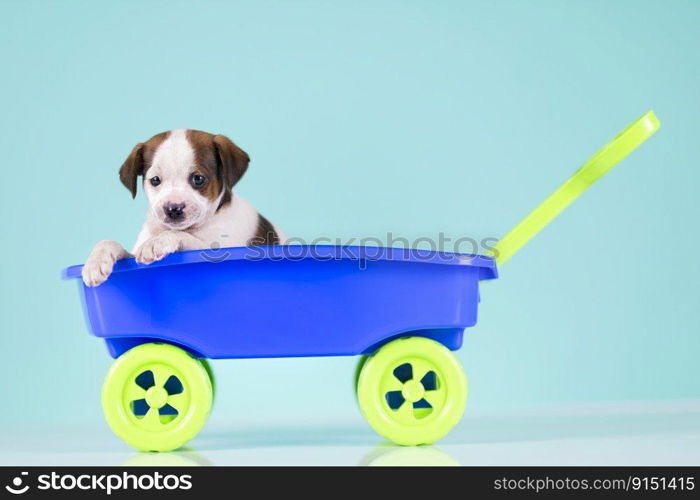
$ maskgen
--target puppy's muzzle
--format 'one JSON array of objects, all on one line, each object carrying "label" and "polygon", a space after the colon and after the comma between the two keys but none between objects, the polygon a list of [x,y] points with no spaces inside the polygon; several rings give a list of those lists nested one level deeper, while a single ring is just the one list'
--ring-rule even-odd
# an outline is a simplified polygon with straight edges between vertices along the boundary
[{"label": "puppy's muzzle", "polygon": [[163,208],[165,213],[166,219],[173,222],[182,220],[184,217],[185,203],[179,203],[177,204],[169,203],[165,204]]}]

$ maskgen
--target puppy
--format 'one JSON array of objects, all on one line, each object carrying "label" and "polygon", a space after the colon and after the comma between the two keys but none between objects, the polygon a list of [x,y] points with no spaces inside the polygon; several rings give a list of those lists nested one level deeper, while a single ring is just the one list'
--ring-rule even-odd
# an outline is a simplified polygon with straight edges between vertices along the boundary
[{"label": "puppy", "polygon": [[133,256],[138,263],[149,264],[177,251],[209,248],[279,244],[286,240],[285,235],[264,217],[248,202],[233,192],[233,188],[247,170],[250,160],[248,155],[227,137],[194,130],[174,130],[155,135],[147,141],[135,146],[119,171],[120,180],[135,198],[140,177],[149,205],[148,214],[131,253],[127,252],[117,241],[102,241],[96,244],[82,270],[83,282],[89,286],[98,286],[108,278],[116,261]]}]

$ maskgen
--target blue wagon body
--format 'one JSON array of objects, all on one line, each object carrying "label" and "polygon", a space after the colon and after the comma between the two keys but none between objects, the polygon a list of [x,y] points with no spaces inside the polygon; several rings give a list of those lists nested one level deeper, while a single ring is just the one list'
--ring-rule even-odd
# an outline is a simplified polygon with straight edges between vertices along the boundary
[{"label": "blue wagon body", "polygon": [[[497,278],[495,262],[489,257],[392,248],[321,246],[270,246],[179,252],[148,266],[137,264],[131,259],[118,262],[111,277],[102,285],[92,288],[80,284],[88,325],[94,335],[105,339],[112,357],[116,357],[139,343],[164,341],[183,347],[197,356],[211,358],[232,358],[353,355],[370,352],[392,339],[409,333],[435,339],[453,351],[461,346],[463,329],[476,323],[480,280]],[[65,269],[64,277],[80,277],[81,265]]]}]

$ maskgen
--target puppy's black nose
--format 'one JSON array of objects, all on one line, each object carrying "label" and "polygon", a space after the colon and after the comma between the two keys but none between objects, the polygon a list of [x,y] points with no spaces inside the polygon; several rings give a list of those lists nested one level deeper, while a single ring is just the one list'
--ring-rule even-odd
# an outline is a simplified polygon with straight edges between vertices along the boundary
[{"label": "puppy's black nose", "polygon": [[185,203],[173,204],[169,203],[164,206],[164,211],[168,219],[175,221],[180,219],[184,216]]}]

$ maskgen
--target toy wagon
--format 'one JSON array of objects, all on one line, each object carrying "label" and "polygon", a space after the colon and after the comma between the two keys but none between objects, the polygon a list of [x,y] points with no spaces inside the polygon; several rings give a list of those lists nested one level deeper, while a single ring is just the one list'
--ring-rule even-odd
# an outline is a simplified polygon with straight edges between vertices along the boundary
[{"label": "toy wagon", "polygon": [[[92,335],[103,338],[114,361],[103,384],[102,401],[105,417],[114,433],[135,448],[146,451],[167,451],[179,448],[199,432],[210,412],[214,394],[214,377],[206,359],[321,356],[360,356],[355,377],[356,396],[363,415],[378,433],[401,446],[431,443],[445,436],[462,416],[467,398],[467,381],[455,351],[461,347],[464,329],[476,325],[480,282],[497,278],[497,263],[501,265],[580,194],[657,130],[659,123],[650,111],[595,155],[564,184],[501,240],[489,256],[394,248],[319,246],[266,246],[178,252],[147,266],[130,259],[118,261],[109,280],[94,289],[79,283],[87,323]],[[65,269],[64,278],[80,278],[82,265]]]}]

